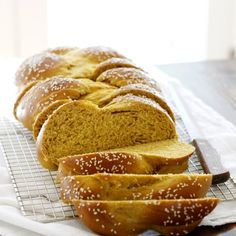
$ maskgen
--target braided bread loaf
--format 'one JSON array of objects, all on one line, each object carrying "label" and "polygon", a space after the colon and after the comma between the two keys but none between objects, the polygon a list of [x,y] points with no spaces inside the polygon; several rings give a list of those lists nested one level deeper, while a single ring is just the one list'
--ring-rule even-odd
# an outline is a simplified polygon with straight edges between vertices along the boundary
[{"label": "braided bread loaf", "polygon": [[[45,51],[26,60],[16,73],[16,84],[20,92],[14,106],[14,115],[25,127],[32,131],[36,144],[38,158],[42,166],[50,170],[59,170],[57,179],[61,184],[61,195],[64,202],[74,204],[78,214],[93,231],[106,235],[135,235],[151,228],[167,235],[176,235],[185,234],[192,230],[216,205],[218,200],[213,198],[207,199],[201,199],[206,193],[211,183],[211,175],[146,175],[153,174],[180,173],[187,169],[188,159],[195,150],[191,145],[180,142],[176,130],[174,114],[162,95],[160,87],[144,70],[122,55],[109,48],[101,47],[91,47],[86,49],[72,48],[58,48]],[[95,174],[105,172],[110,174]]]}]

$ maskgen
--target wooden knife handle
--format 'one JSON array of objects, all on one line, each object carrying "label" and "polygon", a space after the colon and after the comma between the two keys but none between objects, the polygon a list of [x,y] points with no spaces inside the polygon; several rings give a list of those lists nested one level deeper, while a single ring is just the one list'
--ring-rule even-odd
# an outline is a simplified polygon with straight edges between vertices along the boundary
[{"label": "wooden knife handle", "polygon": [[225,169],[221,162],[220,156],[217,152],[207,140],[203,139],[194,139],[193,142],[194,147],[195,145],[197,155],[198,155],[199,160],[205,173],[211,174],[213,175],[212,184],[217,184],[225,182],[230,178],[230,174],[228,170]]}]

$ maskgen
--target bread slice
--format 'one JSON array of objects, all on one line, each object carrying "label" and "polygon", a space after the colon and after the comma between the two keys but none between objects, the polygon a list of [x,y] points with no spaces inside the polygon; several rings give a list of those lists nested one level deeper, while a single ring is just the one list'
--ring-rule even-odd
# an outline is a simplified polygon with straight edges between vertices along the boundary
[{"label": "bread slice", "polygon": [[140,200],[161,199],[200,198],[205,196],[212,182],[212,175],[200,174],[202,175],[194,174],[187,174],[151,175],[119,174],[115,174],[99,173],[101,174],[68,176],[61,179],[61,200],[65,203],[70,203],[73,199],[96,200]]},{"label": "bread slice", "polygon": [[37,147],[38,159],[45,168],[55,168],[58,163],[59,158],[75,154],[95,152],[120,147],[169,139],[176,138],[177,135],[174,123],[167,113],[156,103],[152,100],[131,95],[126,95],[115,98],[110,103],[103,107],[99,107],[93,103],[85,100],[74,101],[63,105],[53,112],[46,121],[41,129],[37,139]]},{"label": "bread slice", "polygon": [[70,175],[85,175],[104,172],[109,173],[122,174],[126,173],[139,174],[154,174],[158,173],[162,174],[171,173],[181,173],[187,169],[188,165],[188,160],[194,151],[195,150],[193,146],[185,143],[180,142],[175,139],[168,140],[126,147],[118,149],[119,151],[110,150],[110,151],[85,154],[70,156],[59,159],[58,178],[64,177]]},{"label": "bread slice", "polygon": [[101,235],[137,235],[149,229],[155,230],[163,235],[185,235],[194,229],[202,220],[206,216],[215,208],[219,200],[216,198],[198,198],[200,199],[149,200],[121,201],[72,200],[79,217],[85,224],[89,228],[93,231]]}]

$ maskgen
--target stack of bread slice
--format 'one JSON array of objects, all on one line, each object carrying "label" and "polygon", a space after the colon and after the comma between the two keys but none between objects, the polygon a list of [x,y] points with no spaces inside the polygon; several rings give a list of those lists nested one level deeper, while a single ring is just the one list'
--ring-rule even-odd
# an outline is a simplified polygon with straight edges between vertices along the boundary
[{"label": "stack of bread slice", "polygon": [[72,48],[60,48],[47,50],[26,60],[18,70],[16,76],[16,84],[19,90],[19,94],[14,107],[14,116],[27,128],[32,131],[36,144],[38,159],[43,167],[52,170],[58,170],[57,181],[61,183],[61,196],[63,201],[68,204],[74,204],[79,215],[88,227],[100,234],[107,235],[135,235],[150,228],[167,235],[179,235],[188,233],[216,206],[218,199],[204,197],[211,183],[211,175],[192,175],[180,174],[188,168],[188,159],[194,151],[194,147],[186,143],[179,141],[173,112],[163,97],[160,85],[150,77],[148,73],[128,59],[110,48],[100,47],[91,47],[86,49]]},{"label": "stack of bread slice", "polygon": [[204,198],[212,182],[212,175],[202,174],[150,174],[156,172],[149,169],[149,164],[141,159],[142,165],[136,163],[136,157],[128,153],[121,153],[107,152],[79,155],[63,158],[59,160],[59,168],[57,181],[60,182],[61,189],[60,189],[62,201],[67,204],[73,204],[81,220],[91,229],[95,232],[102,235],[137,235],[149,229],[153,229],[165,235],[185,235],[192,231],[202,220],[207,215],[214,209],[218,202],[218,198]]}]

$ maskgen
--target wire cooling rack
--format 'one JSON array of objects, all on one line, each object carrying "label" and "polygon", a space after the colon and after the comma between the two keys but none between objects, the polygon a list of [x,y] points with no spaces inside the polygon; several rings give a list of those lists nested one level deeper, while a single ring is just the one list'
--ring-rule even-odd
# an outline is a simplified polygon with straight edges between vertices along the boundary
[{"label": "wire cooling rack", "polygon": [[[5,158],[19,205],[22,214],[34,220],[41,222],[52,222],[74,218],[76,214],[73,207],[63,204],[59,199],[59,187],[55,182],[56,172],[51,172],[42,168],[37,160],[36,155],[35,143],[32,136],[31,132],[23,128],[21,124],[14,120],[10,120],[5,118],[0,118],[0,138],[1,152]],[[225,183],[219,184],[211,187],[207,195],[217,197],[226,200],[231,200],[236,199],[236,185],[231,178]],[[181,140],[187,142],[191,141],[187,131],[181,118],[178,114],[175,113],[178,132]],[[193,173],[203,173],[203,170],[195,153],[190,159],[188,172]]]},{"label": "wire cooling rack", "polygon": [[75,217],[75,212],[72,206],[64,205],[59,199],[59,186],[55,183],[56,171],[48,171],[41,167],[36,157],[36,152],[35,143],[33,139],[32,134],[19,123],[16,121],[4,118],[0,118],[0,145],[2,154],[5,158],[20,209],[23,215],[40,222],[53,222],[67,219]]}]

